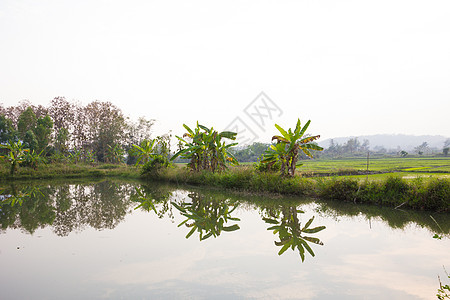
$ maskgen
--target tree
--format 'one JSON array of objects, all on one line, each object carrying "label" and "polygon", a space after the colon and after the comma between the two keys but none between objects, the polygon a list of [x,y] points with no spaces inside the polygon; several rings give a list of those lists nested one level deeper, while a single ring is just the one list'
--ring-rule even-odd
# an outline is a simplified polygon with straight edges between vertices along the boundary
[{"label": "tree", "polygon": [[238,162],[229,149],[238,143],[227,144],[221,139],[225,139],[235,140],[237,133],[228,131],[218,132],[212,128],[208,128],[202,125],[197,122],[197,126],[193,130],[183,123],[183,127],[188,131],[183,136],[183,138],[176,136],[181,143],[181,149],[172,156],[171,160],[173,160],[179,156],[182,158],[191,160],[188,165],[193,171],[208,170],[214,172],[217,170],[222,170],[226,168],[228,163],[237,165]]},{"label": "tree", "polygon": [[68,142],[70,139],[70,135],[69,131],[65,128],[60,128],[55,139],[55,146],[56,150],[62,153],[63,153],[67,152],[68,148]]},{"label": "tree", "polygon": [[12,120],[8,119],[5,115],[0,115],[0,143],[5,143],[9,141],[9,140],[13,140],[13,141],[17,139],[16,135],[17,133],[13,125]]},{"label": "tree", "polygon": [[5,159],[9,162],[11,166],[10,171],[11,176],[13,176],[18,164],[19,164],[23,161],[25,157],[25,153],[29,151],[29,150],[24,148],[24,146],[21,141],[15,142],[11,140],[5,145],[0,144],[0,148],[3,148],[9,150],[8,154],[0,157]]},{"label": "tree", "polygon": [[19,137],[23,139],[28,131],[34,131],[34,130],[36,126],[37,119],[35,114],[32,108],[30,106],[22,112],[19,117],[17,123],[17,127],[19,135]]},{"label": "tree", "polygon": [[430,149],[427,142],[423,142],[422,144],[414,148],[415,152],[419,154],[419,155],[428,154],[430,151]]},{"label": "tree", "polygon": [[135,165],[137,166],[140,163],[144,164],[147,163],[152,155],[156,155],[156,153],[154,153],[154,148],[156,140],[157,139],[152,139],[154,140],[146,140],[142,141],[140,145],[133,145],[134,149],[132,153],[133,155],[138,157]]},{"label": "tree", "polygon": [[86,143],[85,145],[93,151],[97,153],[97,159],[103,162],[105,161],[108,148],[108,145],[113,147],[117,144],[122,144],[125,136],[126,128],[126,123],[122,111],[111,103],[107,102],[94,101],[85,107],[84,112],[86,123]]},{"label": "tree", "polygon": [[450,138],[449,138],[445,140],[444,143],[444,148],[449,147],[450,147]]},{"label": "tree", "polygon": [[49,115],[44,116],[46,117],[41,117],[37,120],[37,124],[34,132],[36,137],[37,143],[37,151],[39,152],[46,151],[47,148],[51,142],[51,136],[53,129],[53,122]]},{"label": "tree", "polygon": [[369,151],[369,149],[370,141],[368,139],[364,139],[363,143],[360,148],[362,152],[363,151],[365,152]]},{"label": "tree", "polygon": [[350,152],[352,154],[357,151],[358,151],[360,147],[360,143],[358,139],[359,138],[351,138],[345,143],[343,147],[346,152]]},{"label": "tree", "polygon": [[24,146],[32,151],[33,150],[37,150],[38,148],[38,141],[35,134],[33,130],[28,130],[25,134],[23,138]]},{"label": "tree", "polygon": [[312,142],[320,138],[320,135],[304,137],[306,131],[310,124],[310,119],[302,128],[300,119],[298,119],[295,130],[293,132],[290,127],[287,132],[285,129],[276,124],[274,125],[282,135],[276,135],[272,137],[272,141],[274,140],[278,141],[276,145],[271,145],[264,155],[262,162],[272,165],[279,161],[281,164],[281,176],[294,176],[300,150],[309,157],[314,157],[310,150],[322,151],[323,148]]}]

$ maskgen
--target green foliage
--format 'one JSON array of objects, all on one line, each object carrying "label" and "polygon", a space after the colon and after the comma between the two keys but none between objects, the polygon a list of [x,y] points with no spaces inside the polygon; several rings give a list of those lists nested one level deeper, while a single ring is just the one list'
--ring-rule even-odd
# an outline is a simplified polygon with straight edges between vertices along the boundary
[{"label": "green foliage", "polygon": [[151,157],[157,153],[154,153],[154,147],[156,142],[156,138],[152,140],[143,140],[139,146],[137,145],[133,145],[133,150],[135,150],[131,152],[131,154],[138,157],[135,166],[139,165],[140,163],[145,164],[149,161],[150,157]]},{"label": "green foliage", "polygon": [[305,258],[305,250],[310,253],[310,255],[314,257],[315,255],[308,242],[320,245],[324,244],[317,238],[304,235],[307,234],[313,234],[323,230],[327,227],[323,226],[312,228],[310,226],[315,218],[313,217],[302,227],[298,217],[298,213],[303,213],[303,211],[298,210],[294,207],[287,207],[282,209],[282,215],[263,219],[266,223],[273,225],[266,230],[273,230],[273,234],[278,234],[280,241],[275,241],[275,245],[281,247],[278,253],[280,255],[290,248],[294,251],[296,247],[303,262]]},{"label": "green foliage", "polygon": [[[51,118],[47,115],[44,117],[42,117],[37,120],[36,128],[34,130],[37,142],[37,147],[35,150],[42,152],[42,151],[46,151],[47,148],[51,142],[51,136],[53,129],[53,122]],[[35,149],[33,148],[29,147],[31,148],[29,149]]]},{"label": "green foliage", "polygon": [[[443,285],[441,281],[439,275],[438,277],[439,283],[440,287],[439,287],[437,295],[436,295],[439,300],[441,300],[450,299],[450,285],[448,284]],[[450,276],[446,271],[444,267],[444,270],[448,279],[450,280]]]},{"label": "green foliage", "polygon": [[233,148],[229,150],[240,163],[245,162],[257,162],[268,148],[271,144],[267,143],[254,142],[253,144],[245,146],[242,148],[235,149]]},{"label": "green foliage", "polygon": [[434,179],[429,182],[427,188],[423,193],[423,203],[422,201],[423,208],[430,210],[441,210],[445,211],[450,209],[450,181],[443,179]]},{"label": "green foliage", "polygon": [[231,216],[232,213],[239,205],[232,207],[225,201],[216,201],[212,199],[208,200],[202,199],[201,195],[197,193],[192,193],[188,196],[192,199],[192,203],[184,202],[180,204],[171,201],[171,203],[186,219],[177,226],[179,227],[183,225],[191,229],[186,236],[188,239],[195,231],[199,231],[199,237],[200,241],[205,240],[212,236],[216,237],[220,235],[222,231],[229,232],[239,230],[240,228],[238,224],[234,224],[230,226],[224,225],[229,221],[240,221],[240,219]]},{"label": "green foliage", "polygon": [[394,204],[399,202],[402,203],[408,200],[409,196],[410,187],[407,182],[400,177],[396,176],[390,176],[384,181],[383,188],[383,193],[382,204]]},{"label": "green foliage", "polygon": [[32,108],[30,107],[29,107],[23,111],[19,117],[17,123],[17,127],[19,135],[20,138],[24,139],[27,132],[31,130],[32,132],[35,128],[37,119],[35,114]]},{"label": "green foliage", "polygon": [[343,201],[355,201],[357,193],[359,188],[357,180],[353,179],[334,179],[324,183],[321,193],[321,196],[325,198]]},{"label": "green foliage", "polygon": [[141,171],[141,175],[145,176],[149,175],[152,176],[156,176],[158,175],[164,170],[171,166],[171,163],[167,157],[159,154],[154,154],[150,159],[150,160],[143,165]]},{"label": "green foliage", "polygon": [[320,135],[305,137],[303,137],[311,121],[309,120],[302,128],[300,119],[298,119],[295,130],[293,132],[290,127],[287,131],[277,124],[274,125],[282,135],[276,135],[272,137],[272,141],[276,139],[277,144],[271,146],[267,149],[261,162],[269,165],[268,168],[270,169],[272,165],[278,162],[280,163],[280,172],[282,176],[294,176],[296,167],[300,165],[297,163],[299,156],[299,152],[300,150],[306,155],[311,158],[313,157],[312,150],[321,151],[324,149],[312,142],[318,139]]},{"label": "green foliage", "polygon": [[[173,160],[179,156],[190,161],[188,165],[194,171],[208,170],[214,172],[217,170],[221,171],[227,168],[227,164],[230,163],[235,165],[239,164],[229,149],[238,143],[227,144],[221,139],[223,138],[235,140],[237,133],[225,131],[219,133],[212,128],[208,128],[202,125],[197,122],[197,126],[193,130],[183,123],[183,127],[188,131],[183,136],[183,138],[176,136],[181,143],[181,148],[178,152],[174,154],[171,160]],[[188,141],[184,139],[188,137]]]},{"label": "green foliage", "polygon": [[26,153],[24,160],[22,164],[22,165],[30,167],[37,171],[39,164],[42,164],[46,162],[46,160],[43,156],[42,158],[43,149],[40,153],[35,152],[35,150],[31,150]]},{"label": "green foliage", "polygon": [[15,129],[11,120],[7,118],[3,115],[0,115],[0,143],[5,143],[9,141],[10,140],[14,141],[17,140],[17,133]]},{"label": "green foliage", "polygon": [[[69,160],[73,163],[77,164],[82,159],[83,155],[82,151],[78,149],[73,149],[73,150],[69,152]],[[63,155],[62,152],[61,155]]]},{"label": "green foliage", "polygon": [[263,155],[262,157],[258,159],[258,160],[254,165],[255,170],[261,172],[276,172],[280,171],[281,167],[281,161],[277,160],[273,163],[263,163],[262,160],[264,159]]},{"label": "green foliage", "polygon": [[28,130],[25,134],[23,138],[23,140],[25,147],[31,150],[37,150],[38,148],[38,141],[35,134],[33,130]]},{"label": "green foliage", "polygon": [[29,151],[28,149],[24,149],[24,146],[21,141],[16,142],[10,141],[5,145],[0,144],[0,148],[6,149],[9,150],[8,154],[0,157],[1,158],[5,159],[10,165],[10,175],[14,177],[14,172],[15,172],[18,165],[19,164],[24,161],[25,157],[25,153]]},{"label": "green foliage", "polygon": [[58,132],[55,141],[55,148],[60,152],[65,153],[68,151],[68,147],[67,144],[70,139],[70,135],[69,131],[65,128],[61,128]]},{"label": "green foliage", "polygon": [[115,144],[114,146],[108,145],[107,144],[106,162],[114,163],[118,163],[122,162],[124,151],[119,144]]}]

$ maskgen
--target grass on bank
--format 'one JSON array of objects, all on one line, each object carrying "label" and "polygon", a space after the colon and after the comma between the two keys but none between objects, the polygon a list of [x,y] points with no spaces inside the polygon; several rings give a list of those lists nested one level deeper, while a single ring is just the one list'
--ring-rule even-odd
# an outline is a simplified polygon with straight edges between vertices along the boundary
[{"label": "grass on bank", "polygon": [[419,177],[408,181],[398,176],[387,176],[381,180],[359,180],[355,178],[341,177],[315,177],[307,178],[299,176],[280,178],[279,174],[259,172],[250,167],[232,168],[222,173],[200,172],[193,172],[184,167],[179,166],[164,171],[157,175],[149,176],[150,180],[159,180],[176,183],[199,185],[236,189],[259,193],[274,193],[315,197],[358,203],[367,203],[393,207],[398,207],[438,211],[450,211],[450,180],[443,178],[425,178]]},{"label": "grass on bank", "polygon": [[5,164],[0,164],[0,180],[4,181],[13,180],[36,179],[72,178],[88,178],[111,177],[138,178],[140,177],[140,173],[139,169],[122,164],[103,164],[93,165],[86,163],[71,164],[59,163],[51,163],[53,164],[42,165],[41,164],[37,170],[29,167],[18,167],[13,177],[11,176],[9,166]]},{"label": "grass on bank", "polygon": [[[190,172],[184,164],[170,168],[152,179],[178,183],[209,186],[242,190],[258,193],[272,193],[318,197],[358,203],[368,203],[398,207],[396,206],[439,211],[449,211],[450,201],[450,184],[449,173],[436,173],[439,177],[435,178],[433,173],[407,172],[364,175],[356,175],[336,176],[339,174],[330,172],[332,176],[308,177],[314,163],[317,169],[326,165],[332,170],[331,164],[339,169],[342,162],[353,167],[358,160],[347,159],[343,161],[308,161],[300,169],[299,175],[291,178],[280,178],[279,173],[263,173],[255,171],[253,166],[245,165],[231,168],[221,173],[201,172]],[[129,178],[140,178],[140,169],[122,164],[99,164],[93,166],[89,164],[54,164],[40,165],[37,171],[27,167],[20,167],[12,178],[9,173],[9,166],[5,164],[0,164],[0,181],[16,180],[68,178],[99,178],[106,177]],[[449,158],[444,159],[411,159],[406,162],[406,167],[415,168],[434,166],[443,166],[449,163]],[[387,165],[394,166],[399,166],[399,161],[404,163],[400,167],[405,168],[404,159],[386,159],[373,162],[379,163],[378,170],[386,171]]]}]

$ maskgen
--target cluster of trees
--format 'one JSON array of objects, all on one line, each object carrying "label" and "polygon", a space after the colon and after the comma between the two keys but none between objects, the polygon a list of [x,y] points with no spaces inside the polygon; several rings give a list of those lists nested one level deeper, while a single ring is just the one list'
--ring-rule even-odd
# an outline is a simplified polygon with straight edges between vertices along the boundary
[{"label": "cluster of trees", "polygon": [[[323,155],[331,157],[350,156],[355,156],[362,153],[366,154],[369,149],[369,140],[365,139],[362,143],[356,138],[351,138],[343,144],[336,143],[332,138],[330,141],[330,146],[324,150]],[[378,149],[382,151],[382,149]]]},{"label": "cluster of trees", "polygon": [[122,161],[126,152],[132,164],[133,158],[134,144],[139,145],[144,141],[150,139],[151,129],[154,121],[140,118],[136,123],[124,116],[123,112],[110,102],[94,101],[86,105],[69,102],[63,97],[55,97],[47,108],[41,105],[36,106],[27,101],[23,101],[16,106],[6,107],[0,106],[0,144],[4,145],[10,142],[19,142],[31,152],[42,153],[43,156],[62,159],[73,156],[75,163],[81,160],[90,161],[109,162],[113,163]]},{"label": "cluster of trees", "polygon": [[[201,125],[197,121],[197,126],[193,130],[185,124],[182,124],[187,131],[182,138],[178,136],[180,150],[172,157],[172,160],[180,157],[189,161],[188,167],[195,171],[207,170],[213,172],[227,168],[227,164],[238,164],[238,161],[230,150],[231,147],[237,145],[237,143],[226,144],[222,139],[226,139],[235,140],[237,133],[226,131],[220,133],[211,128]],[[310,123],[310,120],[302,127],[299,118],[294,131],[290,128],[287,130],[276,124],[275,125],[281,135],[276,135],[271,138],[277,142],[266,147],[259,160],[256,169],[260,171],[280,171],[281,176],[294,176],[295,171],[301,153],[312,158],[313,154],[312,151],[321,151],[323,149],[313,142],[320,137],[319,135],[313,136],[306,136],[305,133]]]}]

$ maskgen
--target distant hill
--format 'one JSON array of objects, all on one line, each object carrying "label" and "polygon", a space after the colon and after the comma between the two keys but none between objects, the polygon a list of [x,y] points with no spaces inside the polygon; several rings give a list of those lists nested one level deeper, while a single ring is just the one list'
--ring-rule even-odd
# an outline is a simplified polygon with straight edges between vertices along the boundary
[{"label": "distant hill", "polygon": [[[374,147],[379,146],[383,147],[387,149],[396,149],[399,147],[403,150],[410,151],[424,142],[427,142],[430,148],[437,148],[438,150],[443,149],[444,142],[449,138],[439,135],[419,135],[421,136],[398,134],[378,134],[376,135],[355,136],[341,137],[333,138],[334,143],[345,144],[349,139],[357,137],[361,144],[362,144],[365,139],[369,140],[369,145],[370,149],[374,149]],[[320,146],[325,148],[329,147],[331,139],[327,139],[318,143]]]}]

